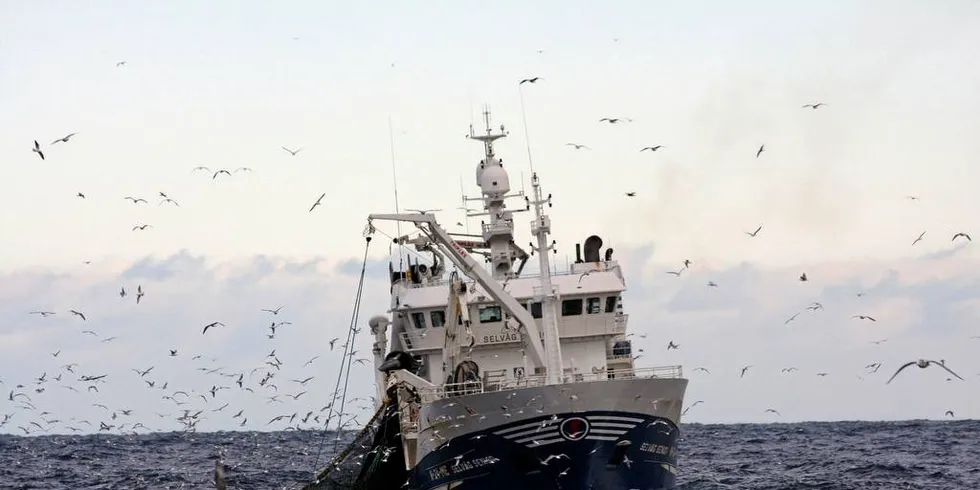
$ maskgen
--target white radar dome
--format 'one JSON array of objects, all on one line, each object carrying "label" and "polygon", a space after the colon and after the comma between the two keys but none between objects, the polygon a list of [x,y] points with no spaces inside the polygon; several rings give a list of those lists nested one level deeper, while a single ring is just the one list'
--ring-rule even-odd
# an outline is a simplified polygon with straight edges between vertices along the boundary
[{"label": "white radar dome", "polygon": [[485,163],[481,163],[477,170],[477,183],[485,194],[496,193],[506,193],[510,191],[508,174],[502,167],[497,159],[492,159]]}]

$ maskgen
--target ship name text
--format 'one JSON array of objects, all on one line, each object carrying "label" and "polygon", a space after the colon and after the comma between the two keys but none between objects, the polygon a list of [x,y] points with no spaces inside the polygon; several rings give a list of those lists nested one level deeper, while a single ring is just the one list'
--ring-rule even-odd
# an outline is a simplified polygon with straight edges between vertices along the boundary
[{"label": "ship name text", "polygon": [[646,443],[642,443],[640,447],[640,451],[648,452],[650,453],[667,456],[669,458],[674,458],[676,454],[676,448],[673,446],[664,445],[660,444]]},{"label": "ship name text", "polygon": [[512,333],[503,333],[505,334],[487,335],[483,335],[481,343],[486,344],[497,343],[512,342],[516,342],[520,340],[519,335]]},{"label": "ship name text", "polygon": [[455,464],[443,465],[428,471],[428,476],[430,480],[436,480],[448,477],[462,472],[496,463],[499,459],[492,456],[486,456],[467,461],[461,461]]}]

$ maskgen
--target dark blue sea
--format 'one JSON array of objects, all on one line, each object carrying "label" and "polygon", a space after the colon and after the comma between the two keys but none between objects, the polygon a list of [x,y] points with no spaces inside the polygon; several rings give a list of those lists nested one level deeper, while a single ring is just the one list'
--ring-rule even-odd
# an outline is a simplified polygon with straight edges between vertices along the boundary
[{"label": "dark blue sea", "polygon": [[[904,422],[847,422],[790,424],[684,425],[679,450],[681,490],[747,489],[766,490],[814,489],[835,490],[980,489],[980,421],[908,421]],[[213,489],[214,460],[221,454],[228,468],[228,487],[234,489],[295,489],[308,482],[317,467],[322,467],[334,445],[334,437],[308,431],[279,432],[159,433],[132,436],[110,435],[21,437],[0,434],[0,489]]]}]

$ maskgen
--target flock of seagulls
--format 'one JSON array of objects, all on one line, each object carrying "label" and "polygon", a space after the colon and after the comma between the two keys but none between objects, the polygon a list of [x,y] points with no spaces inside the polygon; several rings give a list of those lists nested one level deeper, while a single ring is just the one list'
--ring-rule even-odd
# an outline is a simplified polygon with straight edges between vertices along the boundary
[{"label": "flock of seagulls", "polygon": [[[157,375],[156,367],[163,362],[180,363],[186,350],[193,350],[195,345],[179,346],[159,347],[159,359],[146,359],[147,365],[134,367],[129,374],[86,371],[86,363],[71,359],[84,350],[65,347],[50,354],[49,367],[30,379],[12,379],[0,374],[0,389],[7,392],[0,407],[0,428],[30,435],[72,432],[136,433],[154,430],[173,430],[196,431],[199,423],[205,420],[225,419],[244,429],[298,430],[322,428],[328,419],[339,420],[338,427],[358,427],[358,413],[375,410],[370,398],[358,397],[342,400],[337,392],[328,394],[329,403],[317,404],[306,395],[319,378],[314,363],[320,355],[305,361],[297,360],[295,364],[279,359],[274,348],[264,357],[258,355],[249,369],[225,367],[220,359],[197,354],[188,357],[186,369],[197,371],[197,383],[181,384]],[[158,399],[156,412],[144,413],[100,397],[100,391],[110,383],[122,385],[136,397]],[[72,132],[54,140],[46,147],[34,140],[31,149],[45,164],[57,159],[48,150],[53,145],[70,145],[78,133]],[[292,324],[282,318],[283,306],[257,311],[272,318],[264,335],[267,341],[275,340],[279,328]],[[98,324],[105,314],[76,307],[65,309],[66,316],[82,325]],[[66,332],[65,336],[78,335],[77,343],[91,337],[105,344],[118,340],[119,336],[102,336],[97,326]],[[268,420],[250,419],[248,411],[258,403],[282,407],[282,413]],[[208,173],[212,180],[252,171],[248,166],[230,169],[199,166],[192,171]],[[51,309],[34,309],[25,313],[49,321],[58,321],[59,312]],[[324,354],[339,347],[351,358],[358,353],[346,344],[336,345],[340,338],[334,338],[324,348]],[[164,192],[158,192],[158,206],[180,207],[179,201]],[[236,407],[228,398],[232,390],[248,394],[249,402]],[[213,321],[199,327],[201,336],[227,326],[223,321]],[[100,415],[92,417],[76,416],[79,406],[95,407]],[[147,198],[128,194],[121,198],[137,206],[150,204]],[[71,392],[70,404],[59,403],[51,394],[56,391]],[[141,305],[146,294],[143,285],[136,285],[135,306]],[[352,360],[352,365],[369,368],[374,363],[363,357]],[[154,228],[150,223],[137,223],[131,228],[134,233]],[[295,158],[303,149],[282,146],[282,150]],[[129,295],[126,286],[121,286],[117,295],[124,301]],[[323,192],[308,210],[313,211],[326,198]],[[77,199],[87,199],[85,192],[77,192]],[[127,62],[119,62],[116,67],[124,67]]]},{"label": "flock of seagulls", "polygon": [[[340,420],[339,427],[358,427],[358,412],[341,412],[333,406],[341,401],[331,393],[332,401],[323,406],[307,404],[306,391],[318,376],[308,371],[321,356],[317,355],[292,368],[293,375],[281,375],[288,365],[278,357],[275,347],[250,369],[233,370],[217,365],[218,358],[205,359],[201,354],[190,356],[193,369],[199,372],[200,383],[182,386],[154,376],[157,364],[129,369],[133,374],[128,377],[114,373],[89,373],[80,362],[71,362],[71,349],[60,349],[50,354],[51,368],[40,373],[35,378],[16,381],[0,378],[0,384],[8,387],[6,399],[8,412],[3,413],[0,428],[10,424],[25,435],[71,432],[135,433],[162,429],[153,421],[170,419],[183,431],[196,431],[200,421],[220,417],[236,421],[237,426],[249,429],[299,430],[322,428],[328,416]],[[166,413],[141,414],[130,408],[100,400],[100,388],[110,383],[122,383],[132,391],[142,386],[142,392],[135,391],[133,396],[158,399],[160,408]],[[102,417],[80,418],[70,413],[59,413],[55,403],[48,401],[49,394],[57,389],[74,392],[73,404],[86,404],[101,410]],[[285,412],[267,421],[254,420],[249,424],[249,404],[258,402],[283,406]],[[254,401],[235,408],[223,394],[233,390],[249,394]],[[343,403],[361,411],[374,409],[373,400],[355,396]],[[183,348],[161,348],[161,361],[178,362]],[[268,340],[276,339],[276,329],[293,323],[283,320],[269,322]],[[77,309],[68,309],[68,315],[83,323],[92,321],[89,315]],[[226,325],[219,320],[202,326],[201,336]],[[58,311],[34,310],[27,313],[47,319],[57,316]],[[260,309],[259,313],[278,319],[284,307],[280,306],[273,309]],[[77,335],[99,338],[101,334],[91,329],[83,329]],[[352,364],[370,367],[368,358],[358,358]],[[139,304],[144,292],[142,285],[138,285],[135,304]],[[119,337],[112,336],[99,339],[108,344]],[[333,351],[338,338],[329,341],[329,350]],[[127,298],[126,287],[119,290],[120,298]],[[346,355],[353,357],[358,351],[350,350]]]},{"label": "flock of seagulls", "polygon": [[[924,369],[931,366],[939,366],[954,378],[964,380],[961,376],[948,367],[943,360],[937,361],[925,359],[911,360],[898,368],[885,384],[890,384],[906,367],[915,366]],[[676,270],[665,271],[666,274],[679,278],[693,263],[689,260],[684,260],[683,267]],[[630,123],[633,119],[602,117],[598,122],[611,124]],[[956,243],[958,239],[967,242],[973,241],[967,232],[955,232],[949,242]],[[816,110],[828,106],[823,102],[801,104],[800,109]],[[647,151],[652,153],[662,149],[666,145],[659,144],[640,147],[640,153]],[[753,239],[758,238],[764,227],[760,224],[754,230],[743,233]],[[874,317],[864,314],[856,314],[850,318],[863,321],[878,322]],[[576,150],[591,150],[590,146],[580,143],[570,142],[565,144]],[[809,311],[823,310],[823,305],[815,301],[805,309]],[[881,364],[876,362],[865,366],[869,374],[875,373]],[[765,143],[759,145],[755,152],[755,158],[760,158],[766,150]],[[922,231],[910,244],[914,246],[925,239],[926,231]],[[744,377],[753,366],[749,365],[740,368],[739,377]],[[541,78],[535,77],[521,80],[518,85],[537,82]],[[666,346],[667,351],[679,349],[681,347],[672,340]],[[802,312],[796,312],[784,321],[784,325],[793,322]],[[783,374],[794,373],[798,368],[789,367],[781,369]],[[706,368],[698,366],[693,371],[705,374],[711,374]],[[809,279],[805,271],[798,278],[798,282],[807,282]],[[715,281],[708,281],[706,286],[714,288],[720,287]],[[626,197],[636,197],[637,191],[625,191]],[[703,402],[698,400],[687,407],[684,412]],[[764,412],[780,415],[775,409],[770,408]],[[918,196],[906,196],[908,200],[919,201]],[[884,343],[887,339],[872,341],[877,345]],[[948,410],[944,415],[952,417],[955,412]],[[826,372],[815,373],[821,377],[828,376]],[[579,276],[579,283],[587,273]],[[855,294],[859,297],[865,295],[859,292]],[[865,379],[859,374],[858,379]],[[633,357],[639,358],[642,354]],[[645,334],[640,335],[645,338]]]},{"label": "flock of seagulls", "polygon": [[[11,380],[0,378],[0,384],[7,386],[8,412],[3,413],[0,428],[12,424],[26,435],[63,430],[78,432],[93,430],[100,432],[133,432],[150,429],[150,418],[135,418],[141,414],[122,406],[111,407],[98,399],[99,388],[107,383],[123,382],[147,390],[145,396],[159,397],[167,413],[155,413],[156,418],[176,421],[184,430],[193,431],[202,420],[229,415],[242,427],[266,427],[277,423],[291,429],[316,427],[323,422],[323,412],[334,408],[330,405],[290,409],[268,421],[248,423],[247,407],[232,407],[222,400],[223,393],[233,390],[247,392],[268,404],[296,404],[308,392],[302,388],[316,379],[316,375],[303,375],[281,380],[280,375],[287,364],[280,360],[274,349],[249,370],[225,369],[215,358],[207,359],[200,353],[189,358],[206,381],[194,386],[173,386],[165,379],[153,379],[155,364],[145,368],[132,368],[135,377],[125,380],[118,374],[84,372],[84,366],[70,360],[71,349],[60,349],[52,354],[51,368],[39,373],[33,379]],[[49,391],[56,389],[74,392],[80,397],[79,401],[101,409],[104,416],[89,420],[58,414],[45,400]],[[943,362],[919,358],[900,366],[886,383],[890,383],[904,370],[913,365],[923,369],[936,365],[955,378],[964,379]],[[206,172],[213,180],[252,170],[248,166],[229,169],[198,166],[192,170]],[[184,347],[161,346],[160,362],[183,357]],[[98,321],[98,315],[90,315],[79,309],[67,309],[68,314],[80,322]],[[48,162],[47,150],[35,139],[30,150],[42,161]],[[602,117],[598,122],[613,125],[631,123],[634,119],[623,117]],[[288,321],[272,321],[266,335],[271,340]],[[72,132],[53,140],[48,146],[69,144],[78,133]],[[201,335],[206,335],[213,329],[227,327],[222,321],[214,321],[201,326]],[[180,206],[179,202],[160,191],[158,205]],[[663,143],[640,147],[639,152],[658,153],[667,148]],[[38,309],[27,312],[45,319],[56,316],[58,312]],[[685,259],[683,267],[666,273],[680,279],[692,263]],[[329,413],[347,419],[341,426],[356,424],[356,414]],[[968,233],[956,232],[950,241],[973,241]],[[148,199],[135,196],[124,196],[135,205],[148,205]],[[751,239],[758,239],[764,227],[760,224],[754,230],[744,232]],[[822,102],[802,104],[801,109],[815,110],[827,106]],[[577,150],[592,150],[587,144],[570,142],[565,145]],[[519,85],[541,83],[541,76],[521,79]],[[138,285],[134,304],[139,305],[145,294],[142,285]],[[327,193],[322,193],[307,210],[312,213],[322,202]],[[312,367],[317,356],[294,368],[300,371]],[[258,311],[279,318],[282,307]],[[150,223],[138,223],[131,230],[144,231],[153,227]],[[292,158],[304,150],[280,146]],[[876,322],[875,317],[858,313],[853,319]],[[765,144],[760,144],[753,154],[759,159],[766,150]],[[77,334],[98,337],[97,330],[85,329]],[[752,365],[740,368],[739,377],[747,376]],[[913,247],[926,237],[924,231],[911,242]],[[667,350],[681,349],[679,344],[669,340]],[[877,372],[880,362],[868,365],[869,372]],[[694,372],[711,374],[705,367],[695,367]],[[815,303],[806,309],[814,311],[822,309],[822,305]],[[118,337],[110,336],[99,340],[108,344]],[[369,365],[370,361],[363,357],[354,364]],[[118,293],[122,299],[128,295],[124,285]],[[786,367],[781,372],[790,373],[797,371],[796,367]],[[805,283],[809,279],[804,271],[798,280]],[[699,400],[688,406],[687,411],[704,402]],[[328,345],[331,351],[339,339],[332,339]],[[784,322],[791,323],[800,313],[796,313]],[[626,197],[636,197],[636,191],[627,191]],[[770,408],[765,411],[779,416],[778,410]],[[368,401],[363,398],[354,398],[346,402]],[[116,67],[126,67],[126,61],[120,61]],[[720,287],[712,280],[707,287]],[[85,193],[79,192],[77,196],[85,200]],[[919,200],[917,196],[906,196],[912,200]]]}]

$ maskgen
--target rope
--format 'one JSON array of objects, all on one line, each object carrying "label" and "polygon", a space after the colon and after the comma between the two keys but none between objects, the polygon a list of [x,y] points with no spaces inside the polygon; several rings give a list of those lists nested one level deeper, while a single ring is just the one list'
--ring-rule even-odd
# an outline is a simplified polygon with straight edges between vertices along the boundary
[{"label": "rope", "polygon": [[[339,462],[348,456],[356,447],[354,444],[351,444],[340,453],[334,456],[331,461],[325,469],[315,476],[314,484],[323,480],[329,476],[336,468]],[[354,441],[361,439],[383,413],[389,403],[384,403],[378,408],[373,416],[361,431],[355,436]],[[309,484],[303,489],[310,488]]]},{"label": "rope", "polygon": [[[356,332],[355,328],[359,312],[364,282],[369,247],[371,240],[371,236],[366,236],[365,250],[355,300],[345,348],[335,388],[329,406],[328,415],[324,425],[321,438],[313,468],[315,474],[331,420],[334,413],[339,415],[337,440],[339,440],[343,411],[343,406],[347,392],[347,383],[345,380],[340,411],[335,411],[334,406],[339,390],[342,377],[346,366],[348,381],[350,372],[350,352],[353,347],[353,342]],[[336,448],[336,440],[333,448]]]}]

